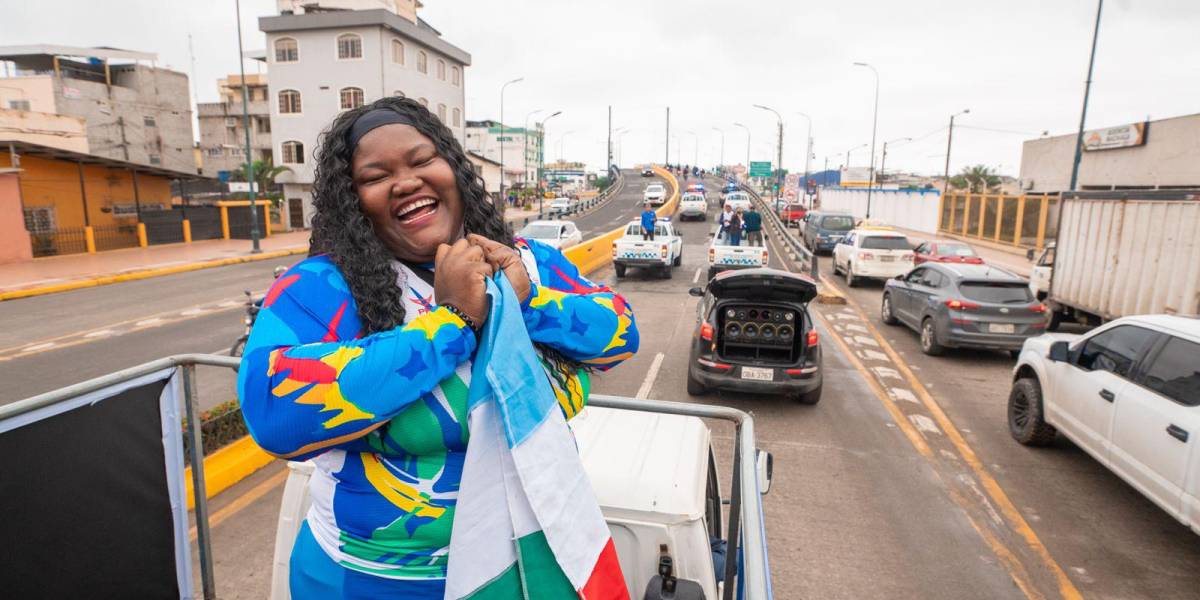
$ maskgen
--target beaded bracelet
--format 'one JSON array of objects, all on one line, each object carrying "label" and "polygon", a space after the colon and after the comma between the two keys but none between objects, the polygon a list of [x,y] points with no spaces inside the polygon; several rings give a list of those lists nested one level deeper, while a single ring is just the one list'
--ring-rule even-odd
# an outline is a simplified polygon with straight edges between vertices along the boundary
[{"label": "beaded bracelet", "polygon": [[475,321],[457,306],[447,303],[439,303],[439,305],[458,317],[477,334],[479,333],[480,327]]}]

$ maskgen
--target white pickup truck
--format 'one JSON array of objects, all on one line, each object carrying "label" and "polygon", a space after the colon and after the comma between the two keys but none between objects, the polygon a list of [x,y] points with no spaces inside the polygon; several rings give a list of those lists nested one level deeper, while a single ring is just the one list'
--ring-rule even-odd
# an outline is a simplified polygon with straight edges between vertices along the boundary
[{"label": "white pickup truck", "polygon": [[661,218],[656,222],[654,240],[644,240],[640,221],[633,221],[626,226],[623,236],[614,240],[612,248],[612,258],[617,278],[624,277],[629,267],[658,269],[664,278],[670,278],[674,267],[681,266],[683,240],[669,219]]},{"label": "white pickup truck", "polygon": [[666,201],[667,195],[665,186],[660,183],[651,183],[645,187],[643,195],[643,201],[648,202],[656,206],[664,204]]},{"label": "white pickup truck", "polygon": [[723,235],[715,233],[708,252],[709,267],[707,273],[707,280],[711,280],[717,273],[728,270],[767,267],[769,263],[769,253],[766,246],[754,246],[746,245],[746,240],[742,240],[742,244],[737,246],[729,245]]}]

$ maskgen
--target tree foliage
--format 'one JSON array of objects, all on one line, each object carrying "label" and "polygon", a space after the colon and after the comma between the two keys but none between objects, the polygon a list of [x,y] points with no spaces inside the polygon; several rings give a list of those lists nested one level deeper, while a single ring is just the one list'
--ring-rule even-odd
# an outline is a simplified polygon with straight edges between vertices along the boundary
[{"label": "tree foliage", "polygon": [[964,168],[958,175],[950,177],[950,185],[955,188],[964,189],[972,193],[996,190],[1001,183],[1001,178],[997,175],[995,170],[982,164]]}]

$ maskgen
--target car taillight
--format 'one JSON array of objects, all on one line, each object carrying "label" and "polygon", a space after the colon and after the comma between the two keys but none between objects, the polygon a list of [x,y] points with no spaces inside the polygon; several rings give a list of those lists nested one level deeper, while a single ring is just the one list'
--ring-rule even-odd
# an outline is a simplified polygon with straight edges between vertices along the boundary
[{"label": "car taillight", "polygon": [[662,245],[661,248],[661,256],[662,258],[666,258],[668,254],[668,246],[666,245]]},{"label": "car taillight", "polygon": [[874,254],[867,252],[860,252],[858,256],[860,260],[874,260]]},{"label": "car taillight", "polygon": [[978,309],[980,305],[972,302],[956,299],[951,299],[944,302],[945,305],[952,310],[971,310]]},{"label": "car taillight", "polygon": [[813,347],[819,345],[819,335],[817,331],[813,330],[814,331],[809,331],[806,337],[806,343],[807,347]]},{"label": "car taillight", "polygon": [[1045,313],[1047,309],[1045,305],[1046,304],[1038,303],[1030,306],[1029,309],[1030,311],[1036,313]]},{"label": "car taillight", "polygon": [[764,266],[768,265],[769,263],[769,254],[768,252],[765,248],[762,252],[762,262]]},{"label": "car taillight", "polygon": [[715,261],[715,251],[714,249],[710,247],[708,253],[708,258],[710,263],[714,263]]},{"label": "car taillight", "polygon": [[700,332],[701,338],[707,341],[712,341],[713,335],[713,329],[712,325],[706,322],[701,325]]},{"label": "car taillight", "polygon": [[615,258],[617,255],[617,245],[614,243],[612,246],[612,256]]}]

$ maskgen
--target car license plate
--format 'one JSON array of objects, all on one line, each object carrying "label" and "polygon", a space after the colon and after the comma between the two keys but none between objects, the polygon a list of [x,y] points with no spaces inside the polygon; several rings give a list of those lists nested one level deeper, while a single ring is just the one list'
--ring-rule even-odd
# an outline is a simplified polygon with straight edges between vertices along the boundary
[{"label": "car license plate", "polygon": [[896,261],[894,256],[889,256],[885,255],[880,257],[881,262],[892,262]]},{"label": "car license plate", "polygon": [[741,378],[746,380],[769,381],[773,381],[773,369],[768,368],[742,367],[741,372]]},{"label": "car license plate", "polygon": [[989,323],[988,329],[990,333],[997,333],[1010,334],[1015,333],[1015,325],[1011,324]]}]

